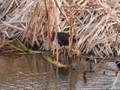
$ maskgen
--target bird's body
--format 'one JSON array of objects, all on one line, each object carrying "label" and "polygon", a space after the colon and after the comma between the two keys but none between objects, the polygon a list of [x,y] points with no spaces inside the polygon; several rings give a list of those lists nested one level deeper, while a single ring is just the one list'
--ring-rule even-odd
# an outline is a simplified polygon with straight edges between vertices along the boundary
[{"label": "bird's body", "polygon": [[[69,44],[69,33],[61,32],[57,32],[58,45],[59,44],[61,46],[68,46]],[[51,41],[54,41],[55,37],[55,32],[52,32],[52,36]],[[75,42],[75,38],[73,38],[73,42]]]},{"label": "bird's body", "polygon": [[59,45],[62,46],[67,46],[69,43],[69,34],[67,33],[59,32],[57,36]]}]

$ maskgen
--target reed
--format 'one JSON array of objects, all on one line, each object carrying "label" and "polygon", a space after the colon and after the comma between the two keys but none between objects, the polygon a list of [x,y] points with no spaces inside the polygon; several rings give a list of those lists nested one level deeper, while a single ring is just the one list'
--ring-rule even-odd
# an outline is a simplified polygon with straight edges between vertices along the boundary
[{"label": "reed", "polygon": [[[73,51],[69,54],[73,54],[73,52],[79,54],[84,54],[91,55],[103,58],[104,57],[115,56],[119,56],[120,54],[120,49],[119,47],[120,41],[119,26],[118,28],[120,21],[119,15],[120,9],[119,11],[120,4],[119,6],[119,1],[115,0],[104,0],[106,1],[100,0],[9,0],[5,0],[2,2],[0,2],[0,35],[1,39],[9,40],[9,39],[17,37],[18,38],[24,43],[29,46],[29,45],[33,47],[33,46],[37,45],[39,50],[41,47],[47,50],[48,48],[53,49],[51,47],[53,42],[51,42],[51,31],[60,32],[68,32],[70,33],[69,44],[69,48]],[[57,54],[61,52],[61,48],[57,43],[54,48],[58,50],[54,53],[59,60],[59,54]],[[72,45],[72,38],[75,31],[76,42],[74,47],[74,45]],[[3,43],[0,43],[0,44],[3,48]],[[71,18],[71,20],[68,19]]]},{"label": "reed", "polygon": [[[51,4],[49,0],[45,0],[45,7],[46,11],[47,23],[47,33],[48,45],[48,49],[50,49],[50,45],[51,41],[50,37],[51,29],[51,15],[52,9],[51,11],[52,7],[52,3],[53,3],[51,0]],[[50,6],[51,6],[51,7],[50,8]]]},{"label": "reed", "polygon": [[115,85],[116,85],[117,82],[119,77],[120,77],[120,71],[119,73],[118,71],[117,76],[112,84],[112,86],[111,90],[113,90],[117,89]]}]

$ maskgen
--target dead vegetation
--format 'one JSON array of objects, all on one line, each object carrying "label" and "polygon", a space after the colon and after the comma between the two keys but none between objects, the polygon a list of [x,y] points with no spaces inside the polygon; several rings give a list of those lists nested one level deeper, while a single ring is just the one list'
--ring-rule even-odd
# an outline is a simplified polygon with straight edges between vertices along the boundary
[{"label": "dead vegetation", "polygon": [[[32,47],[36,46],[40,48],[47,49],[51,48],[56,50],[55,54],[57,55],[57,60],[59,57],[59,51],[61,48],[57,43],[57,41],[51,42],[50,38],[50,34],[53,29],[56,32],[61,32],[65,31],[70,33],[69,44],[68,50],[70,55],[71,51],[78,54],[84,54],[91,55],[99,57],[114,56],[119,56],[120,54],[120,23],[120,1],[118,0],[0,0],[0,48],[4,47],[7,44],[3,42],[8,42],[9,40],[13,40],[14,38],[18,38],[27,45]],[[73,46],[72,44],[72,38],[74,32],[77,41]],[[54,48],[50,47],[52,45]]]}]

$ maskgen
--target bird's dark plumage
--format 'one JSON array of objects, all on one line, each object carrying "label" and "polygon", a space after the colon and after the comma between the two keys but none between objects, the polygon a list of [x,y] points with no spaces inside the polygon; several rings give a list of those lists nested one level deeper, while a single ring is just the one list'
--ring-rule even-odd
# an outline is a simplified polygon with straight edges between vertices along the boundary
[{"label": "bird's dark plumage", "polygon": [[[69,45],[69,33],[61,32],[57,32],[58,45],[59,44],[61,46],[65,46]],[[51,41],[54,41],[55,36],[55,32],[52,32],[52,36]],[[73,40],[74,43],[76,41],[74,37]]]}]

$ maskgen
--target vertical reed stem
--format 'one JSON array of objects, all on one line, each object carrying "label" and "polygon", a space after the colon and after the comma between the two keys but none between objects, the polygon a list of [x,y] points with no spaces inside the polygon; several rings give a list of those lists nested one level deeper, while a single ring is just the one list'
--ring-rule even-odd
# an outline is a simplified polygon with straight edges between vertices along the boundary
[{"label": "vertical reed stem", "polygon": [[72,18],[70,18],[70,24],[69,37],[69,52],[72,48],[73,39],[74,31],[74,19]]},{"label": "vertical reed stem", "polygon": [[48,7],[48,0],[45,0],[45,6],[47,19],[47,34],[48,46],[47,44],[48,48],[49,50],[50,48],[51,38],[51,34],[50,36],[51,32],[51,28],[50,24],[51,26],[50,21],[50,11]]}]

